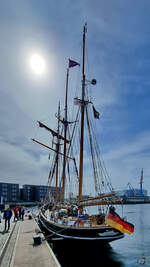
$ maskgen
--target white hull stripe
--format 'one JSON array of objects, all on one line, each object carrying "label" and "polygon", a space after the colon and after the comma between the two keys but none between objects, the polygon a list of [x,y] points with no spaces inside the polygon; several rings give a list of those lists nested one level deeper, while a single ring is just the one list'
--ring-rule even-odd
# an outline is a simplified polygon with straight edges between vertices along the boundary
[{"label": "white hull stripe", "polygon": [[[53,231],[53,230],[50,229],[51,232],[56,235],[63,238],[70,239],[85,240],[107,240],[111,239],[112,240],[119,239],[124,237],[124,235],[113,236],[103,237],[97,237],[93,238],[87,237],[88,238],[84,237],[79,237],[71,236],[63,235]],[[48,231],[49,229],[49,228],[40,220],[41,222]]]}]

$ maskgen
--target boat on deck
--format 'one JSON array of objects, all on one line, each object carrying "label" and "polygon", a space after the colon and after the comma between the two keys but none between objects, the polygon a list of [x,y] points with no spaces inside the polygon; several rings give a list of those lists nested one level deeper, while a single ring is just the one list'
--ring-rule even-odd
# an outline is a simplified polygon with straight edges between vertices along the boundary
[{"label": "boat on deck", "polygon": [[[97,84],[96,79],[88,80],[85,73],[86,65],[86,43],[87,25],[85,24],[83,29],[82,44],[82,61],[79,63],[69,58],[66,79],[64,114],[61,114],[60,102],[58,106],[58,111],[55,116],[57,120],[57,129],[53,130],[42,122],[38,121],[39,127],[48,131],[52,137],[52,147],[44,144],[35,139],[31,139],[35,142],[52,151],[51,167],[48,178],[48,183],[49,189],[39,213],[39,222],[48,234],[49,238],[51,242],[58,242],[62,240],[99,242],[101,244],[111,242],[123,238],[126,231],[125,228],[128,228],[128,232],[133,232],[133,226],[118,215],[115,210],[115,205],[121,203],[120,198],[115,193],[111,183],[103,161],[101,155],[96,135],[96,122],[99,122],[99,113],[94,106],[91,94],[91,87]],[[74,97],[74,106],[69,111],[70,98],[69,94],[73,95],[69,85],[71,68],[81,68],[81,85],[79,88],[78,96]],[[97,207],[97,212],[87,212],[93,207]],[[51,195],[51,186],[55,187],[55,194]],[[91,190],[93,196],[89,196]]]}]

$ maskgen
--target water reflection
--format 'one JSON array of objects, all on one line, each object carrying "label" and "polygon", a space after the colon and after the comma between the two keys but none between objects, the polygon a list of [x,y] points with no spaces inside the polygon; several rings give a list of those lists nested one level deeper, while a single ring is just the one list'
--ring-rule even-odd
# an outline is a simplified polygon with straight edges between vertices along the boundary
[{"label": "water reflection", "polygon": [[62,267],[83,266],[93,266],[91,267],[97,266],[124,267],[123,263],[119,260],[119,257],[116,252],[112,249],[111,245],[107,244],[102,246],[99,245],[99,243],[94,243],[90,244],[86,242],[74,243],[63,241],[64,242],[59,242],[55,244],[53,244],[53,250],[57,257]]},{"label": "water reflection", "polygon": [[144,267],[149,267],[150,265],[150,250],[149,246],[150,226],[149,222],[150,220],[150,212],[149,214],[150,205],[148,204],[139,204],[135,205],[125,205],[124,208],[124,216],[127,216],[129,221],[135,225],[135,230],[134,234],[130,235],[125,235],[125,238],[122,240],[117,240],[116,242],[112,242],[112,247],[116,253],[117,252],[119,256],[120,254],[120,258],[123,262],[125,267],[135,267],[139,266],[144,265]]}]

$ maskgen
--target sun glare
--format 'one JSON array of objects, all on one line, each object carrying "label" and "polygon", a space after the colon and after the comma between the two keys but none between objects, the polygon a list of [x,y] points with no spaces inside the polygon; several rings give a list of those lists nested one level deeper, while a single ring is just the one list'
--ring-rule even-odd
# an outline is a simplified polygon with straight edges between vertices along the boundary
[{"label": "sun glare", "polygon": [[43,58],[38,54],[33,54],[30,59],[30,66],[32,70],[35,74],[39,75],[43,74],[46,70],[46,64]]}]

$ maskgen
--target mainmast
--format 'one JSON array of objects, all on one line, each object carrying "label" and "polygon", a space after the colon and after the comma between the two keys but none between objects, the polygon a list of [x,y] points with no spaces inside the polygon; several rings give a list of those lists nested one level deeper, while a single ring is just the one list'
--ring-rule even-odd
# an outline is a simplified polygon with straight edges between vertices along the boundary
[{"label": "mainmast", "polygon": [[67,69],[66,84],[66,89],[65,104],[65,115],[63,123],[64,125],[64,150],[63,165],[62,181],[62,203],[64,203],[65,193],[65,183],[66,177],[65,177],[66,161],[66,148],[67,138],[66,140],[67,136],[67,128],[68,124],[67,119],[67,112],[68,106],[67,108],[68,102],[68,87],[69,71],[69,66]]},{"label": "mainmast", "polygon": [[[56,188],[56,192],[55,197],[57,203],[58,199],[58,168],[59,154],[60,141],[58,137],[57,139],[56,148],[57,153],[56,154],[56,185],[55,183]],[[60,104],[59,102],[58,113],[58,122],[57,131],[59,137],[59,125],[60,111]]]},{"label": "mainmast", "polygon": [[84,25],[83,34],[83,39],[82,62],[82,96],[81,113],[81,128],[80,151],[80,155],[79,172],[79,191],[78,200],[80,201],[82,198],[82,192],[83,174],[83,156],[84,138],[84,112],[85,108],[84,104],[85,92],[85,41],[87,29],[87,24]]}]

